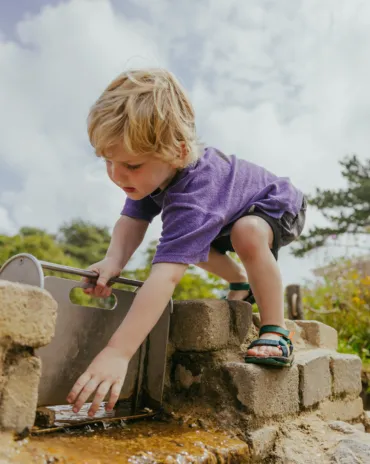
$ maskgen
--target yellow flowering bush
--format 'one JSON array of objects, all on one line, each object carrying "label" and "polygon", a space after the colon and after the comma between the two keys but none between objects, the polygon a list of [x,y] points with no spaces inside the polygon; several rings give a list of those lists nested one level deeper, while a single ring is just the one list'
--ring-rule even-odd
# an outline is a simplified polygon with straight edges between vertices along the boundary
[{"label": "yellow flowering bush", "polygon": [[303,301],[306,319],[317,320],[334,327],[338,331],[339,341],[339,351],[359,354],[364,362],[370,363],[370,275],[360,275],[349,260],[345,262],[339,262],[335,265],[330,267],[323,279],[303,288]]}]

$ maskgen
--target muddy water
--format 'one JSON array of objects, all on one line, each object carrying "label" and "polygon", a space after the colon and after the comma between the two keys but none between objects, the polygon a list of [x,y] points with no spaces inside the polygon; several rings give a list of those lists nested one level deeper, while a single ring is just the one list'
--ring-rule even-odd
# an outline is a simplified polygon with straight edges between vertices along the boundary
[{"label": "muddy water", "polygon": [[[82,463],[86,464],[137,463],[228,463],[249,463],[249,453],[247,444],[223,431],[211,430],[205,430],[194,423],[180,425],[174,421],[170,423],[149,420],[138,422],[123,421],[117,422],[93,423],[77,429],[65,428],[63,432],[45,434],[33,436],[17,441],[9,434],[0,435],[0,463],[69,464]],[[67,418],[66,410],[59,412],[57,419],[61,422]]]},{"label": "muddy water", "polygon": [[189,462],[212,463],[230,462],[235,463],[248,463],[248,446],[237,438],[228,437],[226,433],[206,431],[195,428],[159,423],[148,424],[143,423],[130,426],[120,427],[115,426],[110,429],[98,431],[91,430],[72,434],[59,434],[31,437],[15,442],[10,435],[0,444],[0,462],[47,464],[56,462],[69,464],[80,463],[98,464],[125,463],[185,463]]}]

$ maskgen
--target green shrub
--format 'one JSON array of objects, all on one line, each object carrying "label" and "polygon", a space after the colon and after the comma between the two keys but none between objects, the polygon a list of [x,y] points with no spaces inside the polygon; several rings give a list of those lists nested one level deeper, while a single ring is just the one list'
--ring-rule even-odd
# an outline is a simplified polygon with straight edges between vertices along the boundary
[{"label": "green shrub", "polygon": [[335,328],[338,332],[339,342],[339,351],[358,354],[364,362],[370,363],[370,276],[361,277],[349,262],[341,263],[324,278],[324,282],[317,282],[305,288],[303,292],[303,301],[306,318],[320,321]]}]

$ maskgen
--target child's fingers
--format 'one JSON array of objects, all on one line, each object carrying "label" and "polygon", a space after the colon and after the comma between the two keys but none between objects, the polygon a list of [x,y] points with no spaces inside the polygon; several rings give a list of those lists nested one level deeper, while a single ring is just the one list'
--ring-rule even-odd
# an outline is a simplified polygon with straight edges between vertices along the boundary
[{"label": "child's fingers", "polygon": [[82,288],[84,293],[88,295],[92,294],[94,290],[94,285],[87,280],[82,280],[81,287]]},{"label": "child's fingers", "polygon": [[107,298],[109,295],[109,290],[108,288],[104,288],[100,294],[100,298]]},{"label": "child's fingers", "polygon": [[111,386],[111,381],[105,380],[99,386],[96,392],[94,399],[88,413],[89,417],[93,417],[99,408],[101,403],[102,403],[109,390]]},{"label": "child's fingers", "polygon": [[70,392],[67,397],[67,401],[70,403],[73,403],[81,391],[90,380],[92,375],[87,372],[84,372],[78,379],[73,386]]},{"label": "child's fingers", "polygon": [[116,381],[112,386],[109,400],[106,406],[106,409],[108,412],[112,410],[116,403],[118,399],[123,385],[123,381],[121,379],[120,381]]},{"label": "child's fingers", "polygon": [[78,413],[81,408],[90,396],[96,389],[99,384],[99,380],[95,377],[92,377],[85,385],[74,404],[73,411],[73,412]]}]

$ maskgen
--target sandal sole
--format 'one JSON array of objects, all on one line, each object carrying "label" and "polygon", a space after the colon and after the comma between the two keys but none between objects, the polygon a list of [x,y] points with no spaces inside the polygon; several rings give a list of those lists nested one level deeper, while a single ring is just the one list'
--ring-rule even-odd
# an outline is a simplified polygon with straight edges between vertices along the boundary
[{"label": "sandal sole", "polygon": [[291,367],[294,359],[293,355],[291,358],[280,358],[266,357],[267,358],[261,357],[256,357],[248,356],[246,357],[245,358],[245,362],[248,363],[255,364],[268,365],[278,367]]}]

